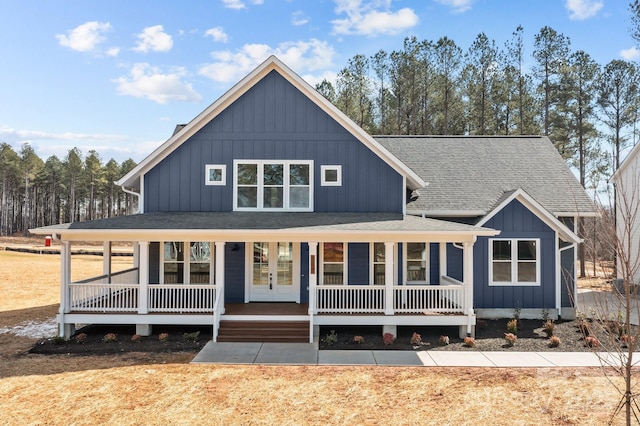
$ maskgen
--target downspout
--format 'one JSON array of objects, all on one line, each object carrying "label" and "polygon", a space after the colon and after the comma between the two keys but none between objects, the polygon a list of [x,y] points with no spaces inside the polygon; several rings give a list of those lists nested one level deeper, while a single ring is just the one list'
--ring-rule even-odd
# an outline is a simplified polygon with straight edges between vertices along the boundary
[{"label": "downspout", "polygon": [[126,193],[137,197],[138,201],[138,207],[137,211],[134,212],[134,214],[137,214],[141,212],[141,202],[140,193],[138,193],[128,189],[123,185],[121,185],[121,189]]}]

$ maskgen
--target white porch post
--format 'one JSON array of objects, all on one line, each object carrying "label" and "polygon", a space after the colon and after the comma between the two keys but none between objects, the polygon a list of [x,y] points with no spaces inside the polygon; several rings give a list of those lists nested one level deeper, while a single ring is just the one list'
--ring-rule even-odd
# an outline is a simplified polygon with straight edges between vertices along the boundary
[{"label": "white porch post", "polygon": [[309,271],[308,294],[308,304],[309,326],[309,343],[314,343],[315,336],[319,336],[320,332],[319,326],[314,326],[314,315],[317,314],[316,303],[316,288],[318,280],[317,279],[317,254],[318,242],[308,242],[309,250]]},{"label": "white porch post", "polygon": [[74,333],[74,324],[67,324],[65,321],[65,314],[71,311],[70,289],[71,277],[71,243],[68,241],[61,241],[61,279],[59,316],[58,314],[59,333],[60,337],[67,339]]},{"label": "white porch post", "polygon": [[[473,300],[473,288],[474,284],[473,275],[474,270],[473,263],[473,249],[475,241],[475,236],[474,241],[463,243],[463,280],[465,288],[465,301],[464,306],[467,317],[467,324],[466,333],[469,337],[473,334],[472,319],[474,315]],[[462,331],[459,335],[463,335]]]},{"label": "white porch post", "polygon": [[111,283],[111,263],[112,249],[112,245],[111,241],[104,241],[103,246],[103,275],[107,275],[106,283]]},{"label": "white porch post", "polygon": [[[439,273],[440,277],[447,276],[448,271],[447,270],[447,243],[445,242],[440,242],[439,245]],[[439,283],[442,284],[442,282]]]},{"label": "white porch post", "polygon": [[225,282],[225,242],[215,242],[215,277],[216,293],[220,295],[220,299],[221,313],[225,313],[225,302],[224,298]]},{"label": "white porch post", "polygon": [[385,242],[385,312],[384,310],[385,315],[394,315],[394,272],[395,268],[394,257],[394,250],[395,244],[392,242]]},{"label": "white porch post", "polygon": [[148,307],[148,296],[149,274],[149,241],[140,241],[139,244],[140,263],[139,268],[139,291],[138,314],[146,314],[149,312]]}]

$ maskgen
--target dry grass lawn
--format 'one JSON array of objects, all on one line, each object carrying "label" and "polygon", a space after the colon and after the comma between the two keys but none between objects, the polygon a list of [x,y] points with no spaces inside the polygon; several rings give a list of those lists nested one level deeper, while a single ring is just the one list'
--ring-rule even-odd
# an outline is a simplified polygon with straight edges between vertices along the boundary
[{"label": "dry grass lawn", "polygon": [[[618,400],[612,385],[599,369],[509,369],[277,366],[237,366],[189,365],[190,354],[131,354],[105,357],[43,356],[26,353],[35,340],[3,333],[0,339],[0,425],[78,425],[91,424],[136,425],[218,424],[223,425],[311,425],[315,424],[362,425],[467,424],[518,425],[599,425],[607,422]],[[59,256],[24,254],[0,251],[0,328],[32,319],[44,319],[55,315],[58,300]],[[100,257],[85,256],[73,258],[73,267],[87,276],[100,274],[102,262]]]}]

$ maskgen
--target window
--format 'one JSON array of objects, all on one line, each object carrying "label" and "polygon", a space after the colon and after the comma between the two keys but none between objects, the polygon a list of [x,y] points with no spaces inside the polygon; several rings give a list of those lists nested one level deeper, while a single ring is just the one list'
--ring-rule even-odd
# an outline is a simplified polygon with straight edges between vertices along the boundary
[{"label": "window", "polygon": [[321,182],[321,186],[341,186],[341,165],[321,165],[321,175],[322,177]]},{"label": "window", "polygon": [[235,162],[234,187],[234,210],[272,210],[313,211],[312,201],[313,175],[311,161],[249,161],[239,160]]},{"label": "window", "polygon": [[377,285],[385,285],[385,243],[371,243],[372,253],[371,257],[372,271],[372,284]]},{"label": "window", "polygon": [[322,280],[322,284],[329,285],[340,285],[346,283],[346,274],[345,261],[346,255],[344,243],[330,243],[323,243],[321,264],[322,268],[321,274]]},{"label": "window", "polygon": [[[213,257],[211,252],[212,244],[208,242],[163,242],[163,258],[161,264],[162,284],[213,284],[214,280],[213,267]],[[185,247],[188,247],[188,252],[185,256]]]},{"label": "window", "polygon": [[205,185],[220,185],[222,186],[226,185],[226,165],[205,165]]},{"label": "window", "polygon": [[490,246],[489,285],[512,285],[533,286],[540,285],[539,274],[539,239],[493,239],[489,241]]},{"label": "window", "polygon": [[427,268],[428,252],[426,243],[406,243],[406,283],[427,283]]}]

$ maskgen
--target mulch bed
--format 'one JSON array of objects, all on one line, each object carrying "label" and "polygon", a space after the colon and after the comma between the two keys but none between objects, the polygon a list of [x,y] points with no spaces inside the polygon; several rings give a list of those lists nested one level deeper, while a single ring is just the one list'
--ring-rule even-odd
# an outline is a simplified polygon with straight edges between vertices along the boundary
[{"label": "mulch bed", "polygon": [[[131,340],[135,333],[135,326],[118,326],[90,325],[78,330],[72,339],[66,341],[54,338],[40,340],[31,348],[30,353],[43,354],[105,355],[134,352],[153,352],[157,353],[188,352],[197,353],[212,338],[211,327],[153,326],[153,335],[142,337],[137,341]],[[118,337],[116,341],[107,342],[104,337],[109,334],[114,334]],[[163,333],[169,334],[165,341],[161,341],[159,336]],[[78,339],[79,334],[84,334],[87,338]],[[197,332],[197,338],[193,338]]]},{"label": "mulch bed", "polygon": [[[472,348],[464,346],[463,339],[459,338],[458,327],[398,327],[396,340],[391,344],[384,344],[381,327],[321,327],[320,340],[320,349],[331,350],[411,350],[448,351],[507,351],[540,352],[548,351],[559,352],[587,352],[595,350],[612,350],[611,341],[618,345],[615,338],[602,330],[597,331],[596,336],[604,344],[596,348],[586,346],[584,335],[579,326],[580,321],[555,321],[554,335],[559,337],[561,344],[557,347],[551,347],[548,338],[542,328],[543,320],[520,320],[517,335],[517,340],[513,346],[508,346],[504,337],[509,319],[491,320],[478,320],[476,327],[475,346]],[[421,344],[411,344],[413,333],[420,334]],[[327,338],[333,329],[338,339],[333,343]],[[449,340],[448,346],[440,342],[440,336],[447,336]],[[638,332],[633,329],[634,335]],[[354,338],[359,335],[363,338]]]}]

